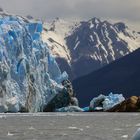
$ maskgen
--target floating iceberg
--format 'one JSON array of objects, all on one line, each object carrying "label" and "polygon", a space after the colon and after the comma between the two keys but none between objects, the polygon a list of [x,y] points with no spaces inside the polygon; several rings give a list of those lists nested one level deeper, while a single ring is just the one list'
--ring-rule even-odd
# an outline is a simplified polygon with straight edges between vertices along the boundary
[{"label": "floating iceberg", "polygon": [[43,43],[40,36],[43,29],[41,21],[29,21],[23,18],[18,16],[6,15],[0,15],[0,112],[14,112],[23,111],[34,112],[43,111],[44,108],[52,99],[54,97],[64,89],[64,87],[61,83],[69,78],[66,72],[62,73],[61,72],[55,60],[46,44]]},{"label": "floating iceberg", "polygon": [[132,140],[140,140],[140,128],[139,128],[134,135]]},{"label": "floating iceberg", "polygon": [[93,98],[93,99],[90,103],[90,109],[93,110],[104,110],[105,111],[110,109],[116,105],[124,101],[125,99],[122,94],[114,94],[110,93],[108,96],[102,95],[97,96],[99,97]]},{"label": "floating iceberg", "polygon": [[84,112],[89,112],[90,110],[90,108],[89,107],[85,107],[83,108],[82,108]]},{"label": "floating iceberg", "polygon": [[106,96],[105,100],[103,102],[103,110],[105,110],[105,111],[110,109],[116,105],[124,101],[125,99],[122,94],[113,94],[111,93],[107,96]]}]

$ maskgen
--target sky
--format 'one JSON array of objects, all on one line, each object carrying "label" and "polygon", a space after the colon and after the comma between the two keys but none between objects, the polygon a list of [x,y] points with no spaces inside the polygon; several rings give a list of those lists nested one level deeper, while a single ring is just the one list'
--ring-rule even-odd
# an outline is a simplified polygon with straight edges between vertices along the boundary
[{"label": "sky", "polygon": [[123,21],[128,23],[128,25],[135,29],[140,31],[140,0],[0,0],[0,6],[6,11],[14,14],[26,16],[27,15],[32,15],[33,17],[45,20],[51,20],[57,17],[70,19],[71,18],[82,19],[86,20],[91,18],[96,17],[103,19],[108,19],[112,21]]}]

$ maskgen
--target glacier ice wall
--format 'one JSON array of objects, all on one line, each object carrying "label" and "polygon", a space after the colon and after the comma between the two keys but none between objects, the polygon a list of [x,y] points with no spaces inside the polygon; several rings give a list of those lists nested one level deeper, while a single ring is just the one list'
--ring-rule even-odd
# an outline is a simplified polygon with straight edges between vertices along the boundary
[{"label": "glacier ice wall", "polygon": [[6,15],[1,15],[0,18],[0,112],[16,112],[24,110],[31,112],[35,112],[42,111],[44,106],[60,91],[64,88],[61,82],[68,78],[67,74],[61,72],[54,58],[51,54],[49,49],[48,49],[47,45],[42,42],[40,35],[43,29],[41,21],[29,21],[23,18],[18,16]]}]

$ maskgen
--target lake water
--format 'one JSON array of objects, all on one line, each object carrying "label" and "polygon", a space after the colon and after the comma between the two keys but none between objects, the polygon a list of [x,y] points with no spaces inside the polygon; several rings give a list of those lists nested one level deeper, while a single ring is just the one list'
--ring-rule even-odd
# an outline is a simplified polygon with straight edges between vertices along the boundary
[{"label": "lake water", "polygon": [[134,133],[140,126],[140,114],[138,113],[43,113],[27,114],[23,114],[17,113],[19,114],[0,114],[0,140],[131,140]]}]

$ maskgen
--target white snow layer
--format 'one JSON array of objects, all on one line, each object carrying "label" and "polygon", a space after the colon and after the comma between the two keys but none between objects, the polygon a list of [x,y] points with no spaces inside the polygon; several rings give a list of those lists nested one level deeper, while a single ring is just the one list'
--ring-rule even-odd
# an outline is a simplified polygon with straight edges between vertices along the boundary
[{"label": "white snow layer", "polygon": [[[78,28],[78,21],[66,21],[61,19],[57,19],[55,20],[51,23],[48,22],[44,23],[44,28],[47,29],[43,31],[42,34],[42,40],[48,44],[49,46],[50,49],[51,47],[52,52],[55,57],[58,57],[66,59],[69,64],[70,64],[71,58],[70,51],[67,45],[67,43],[65,39],[68,35],[72,34],[72,33],[77,26]],[[51,41],[49,40],[50,38],[54,40],[55,41]]]}]

